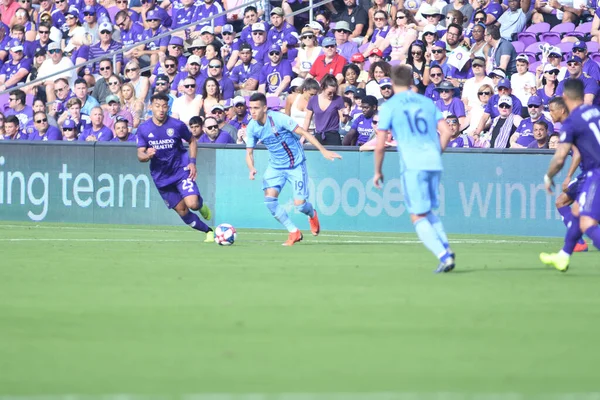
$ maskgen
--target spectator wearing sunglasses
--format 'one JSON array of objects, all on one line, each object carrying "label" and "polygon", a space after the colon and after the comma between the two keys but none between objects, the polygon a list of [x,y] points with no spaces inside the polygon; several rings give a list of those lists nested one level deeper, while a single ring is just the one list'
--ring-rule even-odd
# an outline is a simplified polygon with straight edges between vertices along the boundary
[{"label": "spectator wearing sunglasses", "polygon": [[435,65],[440,66],[443,72],[445,77],[447,78],[450,67],[447,62],[448,60],[446,50],[446,43],[438,39],[431,48],[431,66]]},{"label": "spectator wearing sunglasses", "polygon": [[[128,47],[134,44],[142,41],[144,29],[143,25],[137,22],[134,22],[127,10],[121,10],[116,15],[114,19],[116,25],[120,31],[120,37],[123,47]],[[144,45],[140,45],[123,53],[124,57],[124,62],[126,63],[130,60],[138,56],[144,48]],[[117,0],[120,1],[128,1],[126,0]]]},{"label": "spectator wearing sunglasses", "polygon": [[66,23],[66,15],[68,11],[70,6],[68,0],[54,0],[55,7],[51,14],[53,26],[60,30],[63,34],[67,34],[68,30],[68,27]]},{"label": "spectator wearing sunglasses", "polygon": [[[50,38],[49,33],[52,26],[51,23],[46,22],[44,23],[40,23],[37,33],[39,37],[39,39],[32,41],[24,41],[24,54],[26,58],[33,59],[36,53],[43,51],[46,52],[48,46],[50,42]],[[5,49],[0,49],[0,59],[5,58],[7,54]]]},{"label": "spectator wearing sunglasses", "polygon": [[239,53],[240,45],[242,44],[240,40],[236,38],[236,32],[231,24],[226,24],[223,28],[221,33],[223,45],[220,50],[221,56],[223,60],[227,71],[231,71],[236,64],[239,58]]},{"label": "spectator wearing sunglasses", "polygon": [[[65,70],[74,66],[74,65],[70,58],[64,56],[60,43],[54,42],[49,44],[48,49],[48,53],[49,57],[47,57],[38,70],[38,78],[42,79],[59,71],[63,71],[62,73],[53,76],[53,80],[62,77],[66,78],[68,80],[69,86],[72,86],[77,78],[76,71],[73,69],[65,72]],[[48,95],[48,101],[52,101],[52,96]],[[47,82],[52,82],[52,80],[48,80]]]},{"label": "spectator wearing sunglasses", "polygon": [[273,44],[269,49],[269,53],[270,63],[264,65],[260,75],[258,92],[278,97],[287,92],[287,90],[291,81],[292,71],[290,61],[282,59],[282,54],[280,46],[277,44]]},{"label": "spectator wearing sunglasses", "polygon": [[[462,100],[465,105],[465,110],[468,114],[472,108],[480,107],[481,103],[479,95],[482,86],[487,84],[493,87],[494,83],[493,80],[485,74],[485,59],[483,58],[477,57],[473,59],[471,69],[472,67],[473,77],[466,80],[463,86],[462,95]],[[487,95],[492,96],[493,91]]]},{"label": "spectator wearing sunglasses", "polygon": [[62,140],[62,132],[58,128],[49,125],[48,121],[48,117],[45,112],[36,112],[33,117],[34,123],[34,127],[32,133],[28,135],[28,140],[33,141],[58,141]]},{"label": "spectator wearing sunglasses", "polygon": [[544,66],[543,70],[543,74],[541,76],[541,83],[542,87],[537,90],[536,94],[541,100],[545,111],[549,111],[549,102],[555,95],[558,84],[558,77],[560,72],[558,68],[551,63],[549,63]]},{"label": "spectator wearing sunglasses", "polygon": [[[477,103],[470,103],[470,109],[468,112],[469,120],[470,118],[469,126],[466,131],[469,134],[474,136],[474,132],[476,131],[483,116],[487,105],[491,98],[494,93],[493,86],[490,84],[484,84],[479,87],[477,94],[478,99]],[[484,124],[484,129],[486,126]]]},{"label": "spectator wearing sunglasses", "polygon": [[311,68],[306,78],[313,78],[320,83],[325,75],[333,75],[339,83],[343,82],[343,78],[342,71],[347,62],[345,58],[337,53],[336,39],[327,36],[323,41],[323,54],[317,57]]},{"label": "spectator wearing sunglasses", "polygon": [[80,14],[80,18],[82,18],[84,22],[83,22],[82,26],[89,35],[91,35],[91,44],[97,44],[100,39],[99,24],[95,8],[91,6],[85,6]]},{"label": "spectator wearing sunglasses", "polygon": [[[582,61],[582,72],[586,75],[590,77],[595,79],[596,81],[600,81],[600,67],[595,61],[590,59],[589,56],[586,42],[582,41],[578,41],[574,43],[572,50],[572,54],[578,56]],[[567,67],[567,71],[565,75],[565,79],[570,77]]]},{"label": "spectator wearing sunglasses", "polygon": [[461,133],[461,124],[458,117],[454,115],[448,115],[445,120],[449,127],[452,135],[448,144],[447,147],[458,148],[470,148],[474,147],[474,142],[472,138],[465,133]]},{"label": "spectator wearing sunglasses", "polygon": [[306,77],[317,58],[321,53],[322,49],[319,45],[313,31],[314,30],[307,26],[302,29],[300,37],[301,46],[298,50],[298,54],[295,65],[293,67],[293,71],[302,78]]},{"label": "spectator wearing sunglasses", "polygon": [[173,102],[173,108],[172,117],[180,120],[183,122],[189,121],[193,116],[198,116],[200,113],[200,108],[202,104],[202,96],[196,93],[196,82],[194,78],[189,77],[183,80],[183,94]]},{"label": "spectator wearing sunglasses", "polygon": [[562,51],[554,46],[550,48],[548,56],[548,63],[544,65],[545,64],[540,64],[536,69],[537,87],[543,86],[541,81],[545,73],[546,65],[550,64],[551,66],[547,68],[558,69],[557,82],[563,80],[567,70],[566,66],[561,66],[562,60]]},{"label": "spectator wearing sunglasses", "polygon": [[484,135],[473,135],[477,138],[479,138],[479,147],[492,148],[498,148],[502,149],[510,146],[509,140],[523,119],[513,111],[513,99],[509,96],[504,95],[500,97],[498,106],[499,108],[499,114],[493,120],[489,132]]},{"label": "spectator wearing sunglasses", "polygon": [[425,89],[424,96],[429,98],[434,101],[439,100],[439,92],[435,90],[437,86],[445,79],[444,73],[440,65],[433,65],[430,67],[429,74],[430,82]]},{"label": "spectator wearing sunglasses", "polygon": [[159,75],[166,75],[170,84],[173,81],[178,73],[179,72],[185,72],[185,67],[187,62],[187,58],[182,67],[183,68],[179,68],[179,62],[175,57],[171,56],[166,56],[164,60],[156,65],[151,76],[150,82],[155,85],[156,79]]},{"label": "spectator wearing sunglasses", "polygon": [[[139,52],[136,56],[146,60],[152,67],[158,63],[160,53],[161,54],[166,54],[170,39],[169,35],[163,37],[147,43],[146,44],[143,51]],[[146,14],[146,21],[148,28],[143,32],[142,40],[147,40],[170,31],[167,27],[161,25],[162,21],[161,18],[161,14],[156,10],[161,8],[159,6],[157,9],[149,10]]]},{"label": "spectator wearing sunglasses", "polygon": [[[598,92],[598,82],[583,72],[582,59],[578,56],[573,54],[567,61],[567,70],[570,76],[570,79],[576,79],[582,81],[584,85],[584,104],[590,105],[595,104]],[[566,79],[558,83],[556,94],[558,96],[562,96],[564,88],[564,84],[568,80]]]},{"label": "spectator wearing sunglasses", "polygon": [[[163,74],[156,77],[155,83],[153,89],[153,95],[158,94],[163,94],[168,96],[168,106],[167,115],[170,116],[172,115],[172,106],[176,97],[171,93],[171,83],[168,76]],[[152,118],[152,107],[148,107],[146,111],[146,119]]]},{"label": "spectator wearing sunglasses", "polygon": [[456,116],[460,122],[460,130],[463,130],[466,126],[467,120],[464,105],[458,97],[455,97],[456,89],[450,81],[443,81],[435,88],[439,93],[440,99],[435,102],[437,107],[445,116],[450,115]]},{"label": "spectator wearing sunglasses", "polygon": [[530,97],[527,103],[528,105],[529,117],[522,120],[514,134],[510,137],[511,148],[524,148],[528,147],[530,143],[536,140],[534,137],[534,124],[541,120],[546,124],[546,128],[552,132],[554,131],[554,126],[543,114],[543,105],[542,100],[536,95]]},{"label": "spectator wearing sunglasses", "polygon": [[205,118],[203,129],[204,133],[198,141],[199,143],[220,144],[224,144],[235,143],[232,137],[227,133],[219,129],[218,122],[214,116],[209,116]]},{"label": "spectator wearing sunglasses", "polygon": [[[115,72],[120,72],[122,67],[123,59],[122,53],[114,54],[114,53],[122,48],[122,44],[112,39],[113,25],[108,22],[103,22],[99,25],[100,41],[98,44],[91,46],[89,55],[91,59],[102,57],[116,58],[116,65],[114,66]],[[91,73],[94,74],[99,74],[99,63],[97,62],[93,65]]]},{"label": "spectator wearing sunglasses", "polygon": [[77,141],[77,138],[79,133],[77,128],[77,124],[72,120],[70,119],[66,119],[62,124],[61,126],[63,138],[62,140],[64,141],[71,142]]}]

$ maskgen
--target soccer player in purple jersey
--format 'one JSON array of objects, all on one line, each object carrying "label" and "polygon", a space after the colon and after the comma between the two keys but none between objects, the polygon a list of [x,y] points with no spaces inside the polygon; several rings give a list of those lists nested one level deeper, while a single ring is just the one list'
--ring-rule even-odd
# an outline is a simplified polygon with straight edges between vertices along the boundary
[{"label": "soccer player in purple jersey", "polygon": [[564,272],[568,269],[571,255],[577,242],[584,233],[591,239],[595,247],[600,248],[600,228],[598,224],[600,217],[600,194],[597,190],[600,186],[600,107],[584,104],[584,83],[576,79],[567,79],[564,85],[563,100],[570,113],[561,126],[560,143],[544,178],[545,188],[551,193],[554,186],[553,177],[560,172],[573,145],[578,148],[581,159],[581,168],[585,176],[580,192],[572,209],[574,219],[568,228],[563,249],[557,253],[540,253],[540,260],[547,265],[551,265],[560,271]]},{"label": "soccer player in purple jersey", "polygon": [[[214,234],[211,228],[203,222],[194,211],[199,211],[203,218],[208,221],[211,217],[210,209],[204,204],[195,180],[197,175],[196,166],[197,143],[195,138],[184,123],[168,116],[168,107],[169,99],[166,94],[160,93],[151,97],[152,118],[139,125],[137,132],[137,154],[140,162],[150,162],[150,171],[154,182],[161,196],[169,209],[174,209],[183,221],[192,228],[206,233],[205,242],[214,242]],[[185,139],[189,144],[189,156],[182,143]]]}]

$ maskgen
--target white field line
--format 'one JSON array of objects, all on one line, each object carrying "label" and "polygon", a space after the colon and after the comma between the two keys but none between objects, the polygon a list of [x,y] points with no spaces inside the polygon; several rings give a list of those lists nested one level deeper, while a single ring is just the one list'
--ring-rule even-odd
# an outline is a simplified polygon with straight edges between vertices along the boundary
[{"label": "white field line", "polygon": [[477,394],[450,392],[428,393],[390,393],[293,393],[271,394],[254,393],[248,394],[208,393],[204,394],[164,395],[112,394],[102,395],[42,395],[22,396],[0,395],[0,400],[543,400],[600,400],[600,393],[567,393],[535,395],[516,393],[483,393]]},{"label": "white field line", "polygon": [[[200,243],[200,240],[178,239],[156,239],[104,238],[10,238],[0,238],[0,242],[106,242],[117,243],[121,242],[134,243],[142,243],[146,242],[155,243]],[[372,240],[321,240],[315,239],[313,243],[327,244],[348,243],[362,244],[366,243],[371,244],[417,244],[422,243],[418,240],[388,240],[384,241]],[[459,239],[448,241],[452,244],[518,244],[524,242],[516,240],[496,240]],[[247,243],[278,243],[284,240],[285,235],[281,234],[282,240],[241,240]],[[526,244],[547,244],[552,243],[547,241],[527,241]]]},{"label": "white field line", "polygon": [[[16,225],[0,224],[0,231],[4,228],[23,228],[36,229],[90,231],[123,231],[127,232],[132,231],[149,232],[154,233],[156,232],[163,233],[187,234],[191,231],[180,229],[155,229],[105,227],[101,225],[97,226],[55,226],[33,225]],[[395,236],[383,236],[376,232],[366,232],[363,234],[349,233],[335,234],[321,233],[319,237],[358,239],[371,237],[376,234],[378,239],[372,243],[379,243],[383,240],[389,239],[394,243],[403,236],[412,236],[415,234],[409,233],[399,233]],[[457,239],[452,243],[476,243],[474,244],[489,243],[497,244],[504,243],[524,243],[543,244],[550,243],[542,238],[532,240],[528,237],[524,237],[518,240],[470,239]],[[285,232],[262,232],[259,230],[252,230],[251,235],[276,235],[278,236],[285,235]],[[420,243],[420,241],[400,241],[400,243]],[[242,229],[237,232],[245,233],[246,231]],[[362,240],[356,242],[366,243]]]}]

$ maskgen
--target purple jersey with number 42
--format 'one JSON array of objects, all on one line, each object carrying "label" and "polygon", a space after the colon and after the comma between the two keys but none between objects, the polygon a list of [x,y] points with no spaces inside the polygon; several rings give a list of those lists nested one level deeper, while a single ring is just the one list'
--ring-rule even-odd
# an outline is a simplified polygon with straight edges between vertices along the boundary
[{"label": "purple jersey with number 42", "polygon": [[192,136],[191,133],[185,124],[174,118],[168,117],[164,123],[158,127],[151,118],[139,125],[137,132],[137,148],[152,148],[156,149],[156,154],[150,159],[150,169],[151,175],[155,183],[158,188],[164,187],[187,178],[190,172],[186,169],[189,162],[187,151],[183,144],[184,140],[189,142]]}]

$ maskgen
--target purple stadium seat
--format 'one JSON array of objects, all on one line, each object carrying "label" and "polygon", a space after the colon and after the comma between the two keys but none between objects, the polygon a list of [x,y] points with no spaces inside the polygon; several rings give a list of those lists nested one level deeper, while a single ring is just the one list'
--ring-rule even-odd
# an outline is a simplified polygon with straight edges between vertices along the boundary
[{"label": "purple stadium seat", "polygon": [[600,64],[600,53],[593,53],[588,56],[594,61],[599,64]]},{"label": "purple stadium seat", "polygon": [[273,110],[277,110],[281,109],[281,100],[279,97],[271,96],[267,96],[267,106],[268,108]]},{"label": "purple stadium seat", "polygon": [[557,25],[551,29],[551,32],[555,32],[563,34],[566,33],[570,32],[575,30],[575,24],[570,22],[565,22],[567,23],[561,23]]},{"label": "purple stadium seat", "polygon": [[537,68],[541,63],[541,61],[536,61],[532,63],[530,63],[529,67],[529,71],[535,74]]},{"label": "purple stadium seat", "polygon": [[534,24],[527,28],[525,32],[529,32],[538,34],[551,31],[550,30],[550,24],[544,22],[540,23]]},{"label": "purple stadium seat", "polygon": [[591,31],[592,23],[593,22],[588,22],[581,24],[574,29],[576,30],[567,33],[566,32],[564,36],[583,36]]},{"label": "purple stadium seat", "polygon": [[564,42],[556,45],[556,47],[560,49],[561,50],[563,54],[568,53],[569,53],[572,51],[573,43],[571,42]]},{"label": "purple stadium seat", "polygon": [[539,39],[542,42],[546,42],[552,45],[555,45],[561,42],[561,34],[557,32],[546,32],[540,34]]},{"label": "purple stadium seat", "polygon": [[9,110],[9,93],[5,93],[5,94],[0,95],[0,100],[1,110],[3,113]]},{"label": "purple stadium seat", "polygon": [[595,53],[599,51],[600,51],[600,46],[598,42],[593,42],[591,41],[586,43],[588,52],[591,53]]},{"label": "purple stadium seat", "polygon": [[541,53],[540,46],[544,43],[540,43],[536,42],[527,46],[524,51],[526,53],[530,54],[534,54],[536,55]]},{"label": "purple stadium seat", "polygon": [[526,47],[533,43],[537,43],[537,37],[536,33],[530,32],[522,32],[517,34],[517,41],[523,43],[524,47]]},{"label": "purple stadium seat", "polygon": [[525,48],[525,44],[521,42],[517,41],[513,42],[512,43],[514,48],[517,53],[518,54],[523,52]]},{"label": "purple stadium seat", "polygon": [[530,53],[522,53],[524,54],[528,57],[529,61],[529,64],[531,64],[537,61],[537,57],[536,54]]}]

